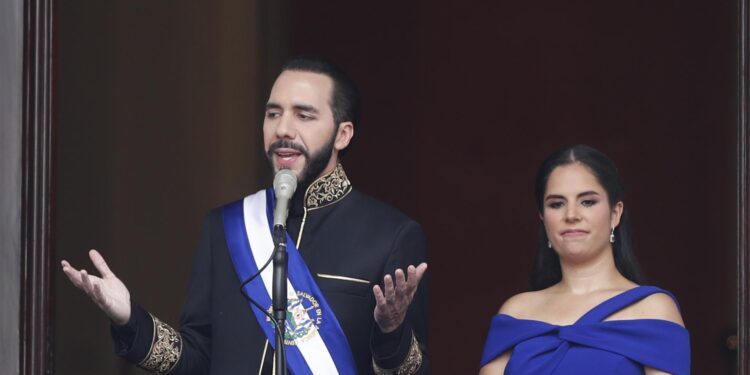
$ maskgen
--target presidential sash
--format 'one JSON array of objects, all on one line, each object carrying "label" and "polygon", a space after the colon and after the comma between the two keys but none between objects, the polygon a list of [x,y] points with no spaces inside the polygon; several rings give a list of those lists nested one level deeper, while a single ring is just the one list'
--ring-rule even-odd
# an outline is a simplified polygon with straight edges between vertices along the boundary
[{"label": "presidential sash", "polygon": [[[357,374],[351,350],[346,337],[332,310],[329,306],[291,238],[287,234],[288,269],[287,290],[288,305],[284,338],[289,372],[296,375],[309,374]],[[274,248],[272,237],[273,210],[275,201],[273,189],[268,188],[223,207],[224,229],[230,256],[240,281],[244,281],[255,273],[270,257]],[[272,267],[267,267],[259,276],[245,285],[244,291],[256,302],[271,309]],[[270,344],[275,347],[275,332],[273,324],[262,311],[248,302]]]}]

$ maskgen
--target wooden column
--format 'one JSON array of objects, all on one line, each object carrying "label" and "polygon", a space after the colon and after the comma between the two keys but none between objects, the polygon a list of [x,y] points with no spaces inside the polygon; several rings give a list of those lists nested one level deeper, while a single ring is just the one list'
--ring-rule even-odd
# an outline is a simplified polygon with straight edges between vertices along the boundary
[{"label": "wooden column", "polygon": [[750,164],[750,155],[747,148],[750,143],[750,135],[748,131],[748,99],[748,45],[749,41],[748,20],[748,0],[739,0],[738,39],[738,171],[737,175],[738,183],[738,263],[738,374],[750,374],[750,315],[750,251],[749,226],[750,202],[749,198],[750,178],[748,171]]},{"label": "wooden column", "polygon": [[53,79],[53,0],[26,0],[24,4],[24,17],[22,151],[21,264],[21,278],[20,373],[24,375],[51,374],[52,353],[51,349],[53,324],[50,318],[52,309],[51,292],[52,288],[50,264],[54,257],[52,236],[53,198],[52,183],[54,175],[52,160],[53,150],[52,101]]}]

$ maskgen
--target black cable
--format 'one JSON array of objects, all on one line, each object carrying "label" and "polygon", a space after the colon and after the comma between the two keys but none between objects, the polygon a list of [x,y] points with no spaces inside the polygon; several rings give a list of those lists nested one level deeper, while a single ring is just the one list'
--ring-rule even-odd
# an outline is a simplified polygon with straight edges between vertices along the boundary
[{"label": "black cable", "polygon": [[[274,326],[277,335],[284,337],[284,333],[276,320],[271,313],[270,313],[257,302],[250,297],[244,290],[244,287],[250,282],[259,276],[269,265],[272,261],[276,251],[276,248],[269,258],[261,268],[255,273],[242,282],[240,286],[240,291],[243,296],[264,314],[268,317]],[[277,348],[274,350],[278,351],[280,350],[285,359],[286,357],[285,345],[281,345],[281,349]]]},{"label": "black cable", "polygon": [[[275,253],[275,249],[274,251],[265,263],[257,272],[246,279],[242,282],[240,286],[240,290],[243,291],[243,295],[244,295],[244,291],[243,290],[246,285],[261,274],[263,270],[265,270],[272,261]],[[246,297],[249,299],[248,295]]]}]

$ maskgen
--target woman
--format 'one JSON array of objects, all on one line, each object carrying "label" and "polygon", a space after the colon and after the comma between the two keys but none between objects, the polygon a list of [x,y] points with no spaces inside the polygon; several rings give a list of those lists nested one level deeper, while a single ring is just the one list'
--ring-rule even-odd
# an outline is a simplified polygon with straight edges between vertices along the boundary
[{"label": "woman", "polygon": [[591,147],[579,145],[555,153],[544,162],[538,171],[536,183],[536,201],[543,228],[540,232],[539,252],[532,277],[532,291],[514,296],[504,303],[492,321],[482,359],[480,375],[501,374],[648,374],[689,374],[689,335],[685,328],[675,299],[670,293],[655,287],[641,285],[641,276],[630,248],[629,227],[621,184],[615,165],[604,155]]}]

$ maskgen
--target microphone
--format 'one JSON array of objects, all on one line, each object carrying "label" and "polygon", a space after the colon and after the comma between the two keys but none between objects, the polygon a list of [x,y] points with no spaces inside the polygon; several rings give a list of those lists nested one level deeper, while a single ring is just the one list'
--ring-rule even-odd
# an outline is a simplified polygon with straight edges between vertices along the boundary
[{"label": "microphone", "polygon": [[281,169],[275,175],[273,184],[276,201],[274,212],[273,241],[274,242],[272,288],[272,306],[274,318],[277,324],[275,343],[276,350],[274,368],[274,374],[287,375],[286,357],[284,340],[286,309],[287,311],[287,289],[288,255],[286,249],[286,225],[289,203],[297,186],[297,178],[291,170]]},{"label": "microphone", "polygon": [[275,175],[273,184],[276,200],[276,205],[274,211],[274,227],[280,225],[285,227],[287,219],[289,202],[297,187],[297,178],[291,170],[287,169],[280,169]]}]

